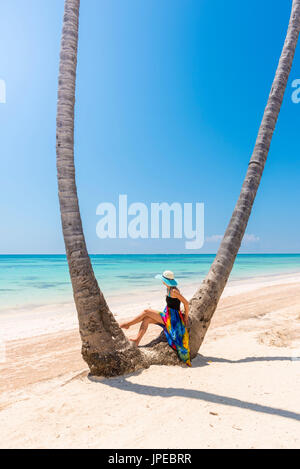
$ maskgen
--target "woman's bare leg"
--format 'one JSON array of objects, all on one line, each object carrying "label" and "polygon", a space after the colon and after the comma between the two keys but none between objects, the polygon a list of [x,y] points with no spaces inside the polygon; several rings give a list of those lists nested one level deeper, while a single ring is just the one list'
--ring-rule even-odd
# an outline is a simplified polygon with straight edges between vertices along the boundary
[{"label": "woman's bare leg", "polygon": [[138,346],[142,338],[145,334],[148,328],[149,324],[156,324],[158,323],[149,318],[145,318],[142,322],[140,327],[138,335],[136,339],[129,339],[137,346]]},{"label": "woman's bare leg", "polygon": [[121,328],[127,329],[133,325],[143,321],[143,320],[147,318],[152,320],[154,324],[155,323],[164,324],[159,312],[154,310],[149,309],[145,309],[142,313],[132,320],[128,322],[121,324]]}]

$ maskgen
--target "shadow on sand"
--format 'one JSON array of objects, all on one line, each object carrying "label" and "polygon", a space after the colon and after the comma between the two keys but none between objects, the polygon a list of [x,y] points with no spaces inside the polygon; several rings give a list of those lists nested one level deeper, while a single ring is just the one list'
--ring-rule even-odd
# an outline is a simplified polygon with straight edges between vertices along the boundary
[{"label": "shadow on sand", "polygon": [[[202,401],[250,410],[256,412],[273,415],[298,421],[300,421],[300,414],[294,412],[240,400],[235,398],[219,395],[203,391],[183,388],[150,386],[131,382],[126,379],[131,376],[135,376],[141,373],[140,371],[126,377],[105,379],[94,377],[89,374],[89,379],[93,382],[97,382],[107,386],[121,390],[125,392],[130,392],[142,395],[154,396],[159,396],[165,398],[176,396],[192,399],[197,399]],[[198,356],[193,361],[193,367],[200,367],[207,366],[209,362],[234,364],[243,363],[247,363],[265,361],[292,361],[292,357],[250,357],[243,359],[234,361],[221,358]]]},{"label": "shadow on sand", "polygon": [[264,362],[287,361],[291,362],[296,361],[300,361],[300,357],[290,357],[284,356],[272,357],[274,356],[266,357],[249,357],[237,360],[231,360],[223,358],[212,357],[208,356],[203,356],[199,354],[192,362],[194,368],[207,366],[211,363],[218,363],[237,364],[257,362]]}]

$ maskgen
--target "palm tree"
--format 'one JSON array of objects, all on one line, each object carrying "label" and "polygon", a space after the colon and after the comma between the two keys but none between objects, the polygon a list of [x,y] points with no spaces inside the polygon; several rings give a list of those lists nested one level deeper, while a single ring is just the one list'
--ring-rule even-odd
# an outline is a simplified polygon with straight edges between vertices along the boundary
[{"label": "palm tree", "polygon": [[[155,364],[178,364],[177,354],[165,344],[162,336],[143,349],[138,349],[130,343],[116,321],[108,306],[96,280],[86,246],[81,219],[75,177],[74,154],[74,113],[80,0],[65,0],[65,8],[61,44],[57,114],[57,167],[59,198],[63,233],[74,297],[78,315],[80,332],[82,340],[82,354],[90,369],[92,374],[107,376],[120,375]],[[300,0],[293,0],[292,12],[286,39],[253,153],[238,201],[216,257],[206,278],[190,302],[191,310],[190,336],[191,354],[194,358],[200,347],[231,271],[245,232],[264,167],[286,87],[292,64],[300,29]]]},{"label": "palm tree", "polygon": [[143,357],[140,351],[131,345],[118,325],[114,317],[110,311],[96,280],[86,246],[79,208],[75,177],[74,154],[74,115],[77,57],[79,14],[80,0],[65,0],[65,6],[61,44],[57,114],[57,135],[56,140],[58,187],[62,226],[74,298],[78,314],[80,332],[82,340],[82,354],[89,366],[92,373],[112,376],[125,372],[129,369],[143,366]]},{"label": "palm tree", "polygon": [[191,300],[192,329],[191,340],[191,356],[195,357],[203,341],[213,315],[216,309],[218,302],[227,282],[242,242],[262,175],[269,151],[271,142],[281,107],[291,69],[299,35],[300,25],[300,0],[293,0],[291,16],[285,41],[261,124],[254,149],[237,203],[215,259],[206,278]]}]

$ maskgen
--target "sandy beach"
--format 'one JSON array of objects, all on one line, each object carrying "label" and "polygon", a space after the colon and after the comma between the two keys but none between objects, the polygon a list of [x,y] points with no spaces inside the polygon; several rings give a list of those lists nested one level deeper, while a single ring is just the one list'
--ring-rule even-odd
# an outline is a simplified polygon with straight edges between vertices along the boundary
[{"label": "sandy beach", "polygon": [[[300,273],[232,282],[226,288],[204,343],[191,369],[184,367],[153,367],[142,372],[121,378],[105,379],[89,377],[87,368],[81,357],[74,305],[65,305],[63,310],[45,307],[38,311],[16,311],[0,317],[2,343],[0,370],[0,448],[272,448],[300,448]],[[118,319],[135,314],[146,306],[159,307],[162,299],[157,291],[152,295],[124,300],[113,298],[109,302]],[[145,338],[145,343],[159,332],[154,325]],[[183,292],[189,298],[196,286],[192,285]],[[131,338],[137,332],[133,327],[128,333]]]},{"label": "sandy beach", "polygon": [[1,165],[0,306],[0,449],[98,449],[105,464],[132,464],[137,467],[194,462],[199,449],[300,449],[300,220],[296,215],[300,202],[299,129],[300,91],[300,0],[235,2],[209,1],[126,2],[13,0],[1,3],[0,80]]}]

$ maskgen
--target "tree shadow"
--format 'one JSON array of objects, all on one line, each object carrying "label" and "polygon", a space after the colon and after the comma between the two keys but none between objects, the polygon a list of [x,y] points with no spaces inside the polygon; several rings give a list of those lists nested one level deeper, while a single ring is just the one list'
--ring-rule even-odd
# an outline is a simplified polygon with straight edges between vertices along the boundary
[{"label": "tree shadow", "polygon": [[[245,401],[238,399],[203,391],[181,388],[152,386],[133,383],[125,378],[114,378],[106,379],[94,377],[89,375],[89,380],[126,392],[130,392],[142,395],[167,398],[176,396],[191,399],[195,399],[216,404],[250,410],[254,412],[262,413],[300,421],[300,414],[295,412]],[[247,363],[265,361],[291,361],[292,357],[250,357],[238,360],[229,360],[221,358],[209,357],[198,355],[193,362],[193,367],[209,366],[209,362],[234,364],[243,363]],[[139,371],[126,377],[139,375],[142,371]]]},{"label": "tree shadow", "polygon": [[275,357],[271,356],[263,357],[247,357],[242,359],[236,360],[232,360],[223,358],[215,357],[205,356],[198,354],[196,358],[192,362],[193,368],[202,367],[208,366],[211,363],[218,363],[237,364],[257,362],[261,362],[284,361],[300,361],[300,357],[295,357],[281,356]]},{"label": "tree shadow", "polygon": [[99,381],[96,377],[88,376],[91,381],[100,383],[107,386],[127,392],[132,392],[141,395],[145,395],[155,397],[159,396],[165,398],[174,397],[174,396],[200,400],[211,403],[251,410],[255,412],[273,415],[298,421],[300,421],[300,414],[282,409],[262,405],[241,400],[234,398],[196,390],[181,388],[175,388],[169,387],[167,388],[154,386],[144,385],[133,383],[125,379],[116,378],[106,379]]}]

